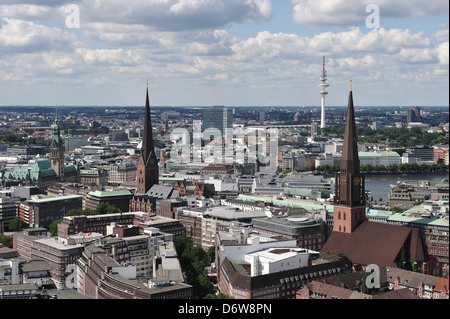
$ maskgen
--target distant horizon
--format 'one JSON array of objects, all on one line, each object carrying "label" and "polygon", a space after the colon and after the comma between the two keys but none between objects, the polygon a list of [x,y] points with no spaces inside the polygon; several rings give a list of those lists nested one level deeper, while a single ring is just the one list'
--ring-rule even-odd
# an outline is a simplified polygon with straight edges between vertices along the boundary
[{"label": "distant horizon", "polygon": [[[59,109],[91,107],[110,107],[114,108],[127,107],[137,107],[135,108],[145,107],[145,105],[65,105],[61,106],[45,105],[0,105],[0,108],[13,107],[21,107],[40,108]],[[270,106],[252,105],[222,105],[226,108],[320,108],[320,105],[274,105]],[[427,108],[449,108],[449,105],[355,105],[355,108],[393,108],[391,107],[402,108],[420,107]],[[150,108],[208,108],[214,105],[151,105]],[[338,108],[347,107],[347,105],[329,105],[325,108]],[[221,105],[219,104],[213,104],[216,105]]]}]

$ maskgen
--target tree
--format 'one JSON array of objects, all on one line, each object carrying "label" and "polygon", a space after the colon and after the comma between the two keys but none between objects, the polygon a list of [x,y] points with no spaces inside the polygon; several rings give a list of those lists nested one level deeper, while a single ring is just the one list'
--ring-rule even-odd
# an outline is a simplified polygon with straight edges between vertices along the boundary
[{"label": "tree", "polygon": [[207,274],[204,271],[198,275],[197,280],[198,284],[199,284],[198,288],[199,292],[198,294],[201,296],[206,296],[206,295],[214,293],[214,287]]},{"label": "tree", "polygon": [[49,231],[51,236],[53,236],[53,237],[58,235],[58,230],[57,228],[58,224],[62,221],[59,219],[55,220],[49,225]]},{"label": "tree", "polygon": [[0,244],[2,244],[7,247],[9,248],[13,248],[13,239],[9,236],[4,235],[0,235]]},{"label": "tree", "polygon": [[187,283],[193,286],[194,295],[201,298],[206,295],[214,292],[214,287],[206,273],[205,268],[208,262],[208,253],[200,246],[194,246],[192,239],[185,235],[181,236],[174,237],[174,242],[178,257],[184,274],[186,278]]},{"label": "tree", "polygon": [[84,210],[80,208],[78,209],[73,209],[69,210],[66,214],[66,216],[79,216],[84,214]]},{"label": "tree", "polygon": [[391,212],[398,213],[403,213],[405,210],[397,206],[394,206],[391,210],[393,211]]},{"label": "tree", "polygon": [[117,207],[110,204],[106,202],[102,202],[104,203],[101,203],[96,207],[95,212],[96,215],[103,214],[110,214],[121,213],[122,211]]},{"label": "tree", "polygon": [[19,231],[23,229],[23,228],[27,226],[27,224],[19,217],[17,217],[9,221],[9,229],[15,231]]},{"label": "tree", "polygon": [[214,261],[215,259],[215,246],[211,246],[211,248],[210,246],[206,252],[207,256],[207,257],[209,260],[210,261]]}]

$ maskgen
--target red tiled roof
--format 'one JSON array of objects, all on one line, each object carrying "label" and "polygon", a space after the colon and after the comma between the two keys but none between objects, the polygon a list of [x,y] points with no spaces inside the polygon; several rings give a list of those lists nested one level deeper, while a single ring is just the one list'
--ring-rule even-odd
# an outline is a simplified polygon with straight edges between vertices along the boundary
[{"label": "red tiled roof", "polygon": [[440,278],[440,279],[436,285],[434,289],[434,291],[441,292],[445,292],[443,293],[449,294],[449,279],[447,278]]},{"label": "red tiled roof", "polygon": [[[339,253],[345,254],[353,263],[365,265],[371,264],[375,264],[379,266],[395,266],[400,260],[411,259],[417,261],[424,261],[424,253],[418,230],[414,228],[371,222],[364,222],[350,234],[334,231],[321,250],[322,253],[327,252],[335,255]],[[405,256],[399,255],[404,254]]]}]

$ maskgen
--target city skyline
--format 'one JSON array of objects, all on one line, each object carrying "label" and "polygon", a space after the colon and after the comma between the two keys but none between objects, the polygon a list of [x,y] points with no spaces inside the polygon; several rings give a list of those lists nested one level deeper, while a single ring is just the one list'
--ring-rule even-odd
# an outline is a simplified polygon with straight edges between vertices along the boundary
[{"label": "city skyline", "polygon": [[[322,67],[322,54],[326,54],[329,91],[326,104],[330,107],[345,105],[348,83],[352,78],[354,90],[359,93],[354,106],[448,106],[448,3],[444,1],[421,2],[417,1],[348,1],[344,3],[328,0],[314,1],[304,0],[280,1],[258,0],[212,0],[199,2],[175,0],[153,1],[134,0],[130,2],[77,0],[68,2],[55,0],[41,1],[31,0],[7,1],[0,5],[1,105],[140,106],[143,102],[139,99],[148,79],[151,106],[209,106],[214,105],[237,106],[316,106],[320,109],[321,99],[317,91]],[[370,4],[379,10],[378,26],[375,12]]]}]

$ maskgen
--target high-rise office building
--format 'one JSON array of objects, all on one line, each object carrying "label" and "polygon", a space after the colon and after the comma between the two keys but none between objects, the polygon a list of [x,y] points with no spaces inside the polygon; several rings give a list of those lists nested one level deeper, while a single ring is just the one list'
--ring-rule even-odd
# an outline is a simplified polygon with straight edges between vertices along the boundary
[{"label": "high-rise office building", "polygon": [[421,118],[420,113],[420,108],[418,107],[413,107],[410,109],[408,109],[407,114],[407,122],[408,124],[411,122],[420,122]]},{"label": "high-rise office building", "polygon": [[210,108],[205,109],[203,113],[203,130],[210,128],[216,128],[220,130],[223,138],[225,135],[225,129],[232,129],[233,125],[233,109],[229,108],[225,108],[224,106],[215,105]]}]

